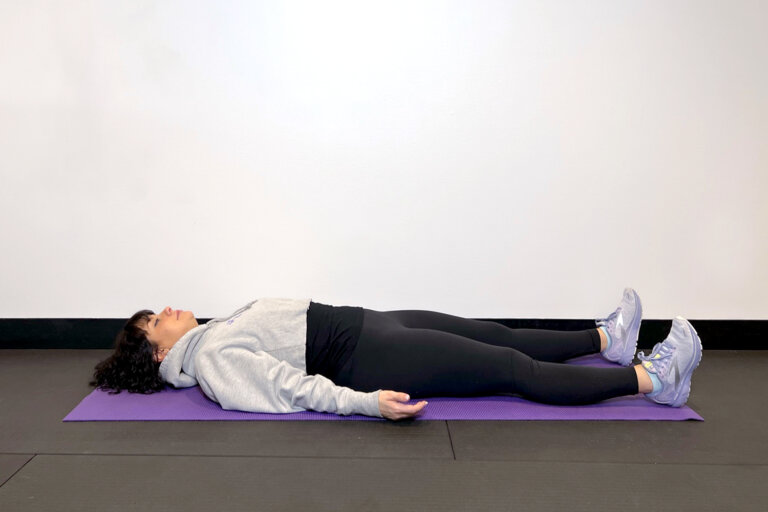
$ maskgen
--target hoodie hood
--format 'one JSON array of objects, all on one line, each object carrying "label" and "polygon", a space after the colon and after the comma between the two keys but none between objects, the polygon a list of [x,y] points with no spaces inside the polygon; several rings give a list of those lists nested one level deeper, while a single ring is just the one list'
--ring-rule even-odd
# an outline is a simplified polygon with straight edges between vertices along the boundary
[{"label": "hoodie hood", "polygon": [[176,342],[163,359],[159,368],[159,373],[162,379],[178,388],[192,387],[199,384],[195,377],[194,357],[204,344],[206,335],[211,326],[220,322],[227,321],[240,315],[258,301],[257,299],[240,308],[229,316],[213,319],[188,331]]}]

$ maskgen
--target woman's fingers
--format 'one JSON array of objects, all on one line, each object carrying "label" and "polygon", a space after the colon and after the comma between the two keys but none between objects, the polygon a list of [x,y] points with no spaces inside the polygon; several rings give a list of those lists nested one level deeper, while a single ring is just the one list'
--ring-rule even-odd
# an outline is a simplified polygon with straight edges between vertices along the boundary
[{"label": "woman's fingers", "polygon": [[415,404],[409,405],[411,404],[400,404],[399,409],[400,407],[399,413],[404,417],[410,417],[415,415],[425,407],[427,403],[426,401],[422,401]]},{"label": "woman's fingers", "polygon": [[428,403],[423,400],[415,404],[405,404],[410,398],[408,394],[389,390],[384,390],[380,392],[379,401],[379,407],[380,411],[385,418],[395,420],[413,416],[420,412]]}]

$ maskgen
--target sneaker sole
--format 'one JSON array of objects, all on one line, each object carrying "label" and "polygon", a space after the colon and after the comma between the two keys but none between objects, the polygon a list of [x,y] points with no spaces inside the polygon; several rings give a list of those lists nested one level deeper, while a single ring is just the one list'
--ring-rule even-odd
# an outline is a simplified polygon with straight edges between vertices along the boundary
[{"label": "sneaker sole", "polygon": [[670,404],[673,407],[680,407],[686,403],[690,394],[691,380],[693,371],[697,368],[701,360],[702,354],[702,346],[701,341],[695,329],[689,321],[679,316],[677,318],[684,320],[688,327],[693,339],[694,351],[694,356],[689,365],[684,371],[685,376],[678,392],[678,393]]},{"label": "sneaker sole", "polygon": [[628,366],[633,362],[637,346],[637,341],[642,320],[642,305],[639,297],[636,291],[633,290],[633,294],[635,298],[636,310],[630,325],[628,337],[630,339],[635,340],[633,344],[627,343],[624,352],[619,360],[619,364],[623,366]]}]

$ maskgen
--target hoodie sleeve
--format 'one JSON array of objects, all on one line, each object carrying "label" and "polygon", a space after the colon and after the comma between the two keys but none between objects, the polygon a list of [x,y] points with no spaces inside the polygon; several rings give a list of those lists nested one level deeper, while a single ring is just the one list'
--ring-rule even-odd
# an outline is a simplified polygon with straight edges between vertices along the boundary
[{"label": "hoodie sleeve", "polygon": [[335,413],[340,415],[361,414],[383,418],[378,405],[380,390],[372,392],[359,392],[347,387],[338,386],[322,374],[309,375],[285,361],[281,361],[265,351],[253,351],[241,346],[229,346],[218,352],[201,354],[197,361],[196,378],[202,389],[208,397],[217,402],[226,410],[234,409],[251,412],[288,413],[310,410]]}]

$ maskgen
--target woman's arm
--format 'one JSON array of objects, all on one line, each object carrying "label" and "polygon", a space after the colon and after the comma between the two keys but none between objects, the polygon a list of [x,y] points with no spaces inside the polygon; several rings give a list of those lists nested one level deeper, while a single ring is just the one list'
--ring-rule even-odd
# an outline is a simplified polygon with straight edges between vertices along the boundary
[{"label": "woman's arm", "polygon": [[[379,390],[372,392],[361,392],[337,385],[323,375],[308,375],[303,371],[263,351],[252,351],[242,346],[233,345],[216,352],[198,354],[196,361],[196,377],[202,389],[208,397],[220,404],[222,408],[254,412],[287,413],[311,410],[336,413],[341,415],[360,414],[377,417],[384,417],[380,409]],[[385,409],[395,406],[385,400]],[[396,404],[401,408],[410,406]]]}]

